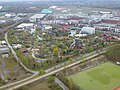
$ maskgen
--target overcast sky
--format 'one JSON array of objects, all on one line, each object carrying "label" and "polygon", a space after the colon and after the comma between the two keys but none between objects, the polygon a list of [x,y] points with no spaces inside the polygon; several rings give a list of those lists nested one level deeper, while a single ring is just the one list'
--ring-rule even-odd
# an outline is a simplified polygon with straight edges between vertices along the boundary
[{"label": "overcast sky", "polygon": [[0,0],[1,1],[29,1],[27,0]]},{"label": "overcast sky", "polygon": [[0,2],[3,1],[7,2],[16,1],[44,1],[42,0],[0,0]]},{"label": "overcast sky", "polygon": [[[0,3],[1,1],[7,1],[7,2],[11,2],[11,1],[57,1],[57,0],[0,0]],[[111,0],[111,1],[119,1],[119,0]],[[103,0],[103,1],[107,1],[107,0]],[[64,1],[64,0],[61,0],[61,1]],[[83,1],[85,1],[83,0]],[[60,0],[59,0],[60,1]]]},{"label": "overcast sky", "polygon": [[[11,1],[43,1],[43,0],[0,0],[0,3],[1,1],[5,1],[5,2],[11,2]],[[46,0],[46,1],[53,1],[53,0]],[[44,1],[45,1],[45,0]],[[60,0],[59,1],[60,1]]]}]

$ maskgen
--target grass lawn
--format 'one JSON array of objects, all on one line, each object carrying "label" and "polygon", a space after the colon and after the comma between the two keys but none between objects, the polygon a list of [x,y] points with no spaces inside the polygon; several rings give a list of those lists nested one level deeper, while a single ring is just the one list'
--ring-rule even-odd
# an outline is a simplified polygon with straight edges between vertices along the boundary
[{"label": "grass lawn", "polygon": [[115,87],[120,86],[120,67],[110,62],[106,62],[108,63],[105,63],[96,67],[80,72],[74,75],[70,76],[76,84],[77,84],[82,88],[84,89],[82,90],[113,90]]}]

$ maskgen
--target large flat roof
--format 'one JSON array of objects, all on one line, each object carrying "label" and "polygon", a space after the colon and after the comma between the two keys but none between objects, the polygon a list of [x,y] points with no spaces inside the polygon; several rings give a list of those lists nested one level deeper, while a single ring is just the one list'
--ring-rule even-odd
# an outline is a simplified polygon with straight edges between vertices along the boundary
[{"label": "large flat roof", "polygon": [[29,18],[42,18],[47,14],[36,14],[31,17]]},{"label": "large flat roof", "polygon": [[17,28],[21,28],[25,27],[34,26],[34,24],[32,23],[23,23],[19,25],[18,24]]}]

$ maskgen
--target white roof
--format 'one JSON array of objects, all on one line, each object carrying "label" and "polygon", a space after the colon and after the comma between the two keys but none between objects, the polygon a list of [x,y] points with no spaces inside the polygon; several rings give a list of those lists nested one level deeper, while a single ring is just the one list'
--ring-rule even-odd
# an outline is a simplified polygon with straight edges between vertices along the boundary
[{"label": "white roof", "polygon": [[36,14],[31,17],[29,18],[42,18],[47,14]]},{"label": "white roof", "polygon": [[120,62],[118,62],[116,63],[120,65]]},{"label": "white roof", "polygon": [[31,23],[23,23],[19,25],[18,24],[17,28],[20,28],[32,26],[35,24]]},{"label": "white roof", "polygon": [[9,14],[5,14],[6,17],[11,17],[13,15]]},{"label": "white roof", "polygon": [[88,35],[86,34],[77,34],[74,36],[79,37],[83,37]]},{"label": "white roof", "polygon": [[95,30],[95,28],[93,27],[83,27],[82,30]]},{"label": "white roof", "polygon": [[3,51],[8,50],[9,52],[9,48],[7,47],[3,47],[5,48],[0,48],[0,51]]},{"label": "white roof", "polygon": [[95,33],[95,28],[91,27],[83,27],[81,31],[79,32],[85,32],[91,34]]},{"label": "white roof", "polygon": [[108,12],[100,11],[100,13],[105,14],[110,14],[112,12]]},{"label": "white roof", "polygon": [[13,48],[21,48],[23,46],[20,44],[14,44]]},{"label": "white roof", "polygon": [[0,11],[3,7],[4,6],[0,6]]},{"label": "white roof", "polygon": [[58,7],[56,6],[52,6],[48,8],[52,9],[53,7],[53,9]]},{"label": "white roof", "polygon": [[6,44],[6,41],[2,40],[1,42],[0,40],[0,44]]}]

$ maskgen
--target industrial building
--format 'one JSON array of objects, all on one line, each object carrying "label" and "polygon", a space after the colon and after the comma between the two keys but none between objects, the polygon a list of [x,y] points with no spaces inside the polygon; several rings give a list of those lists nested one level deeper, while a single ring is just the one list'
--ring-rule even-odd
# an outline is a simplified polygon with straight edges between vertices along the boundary
[{"label": "industrial building", "polygon": [[15,28],[24,30],[34,28],[34,24],[32,23],[23,23],[19,25]]},{"label": "industrial building", "polygon": [[83,27],[80,32],[80,33],[89,34],[94,34],[95,32],[95,28],[91,27]]},{"label": "industrial building", "polygon": [[29,19],[30,22],[40,22],[42,18],[43,19],[46,15],[47,14],[36,14],[31,17]]}]

